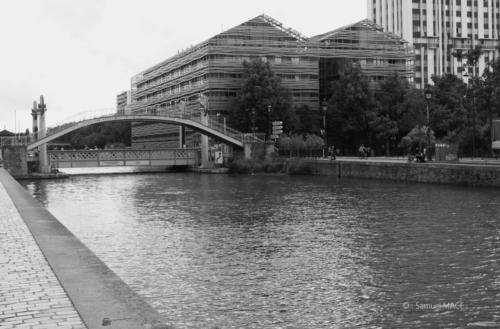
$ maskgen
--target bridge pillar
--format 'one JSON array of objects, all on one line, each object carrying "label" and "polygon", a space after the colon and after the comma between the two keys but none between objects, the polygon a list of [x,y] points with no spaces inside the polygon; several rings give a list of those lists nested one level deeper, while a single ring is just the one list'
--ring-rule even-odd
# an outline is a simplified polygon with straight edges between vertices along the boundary
[{"label": "bridge pillar", "polygon": [[38,137],[38,112],[37,103],[35,100],[33,103],[33,108],[31,112],[32,118],[33,118],[32,123],[32,129],[33,141],[36,141]]},{"label": "bridge pillar", "polygon": [[185,144],[186,144],[185,127],[181,125],[180,127],[179,125],[179,148],[184,148]]},{"label": "bridge pillar", "polygon": [[[45,113],[47,109],[45,104],[43,94],[40,97],[40,102],[38,105],[38,137],[41,139],[46,136],[46,128]],[[47,148],[47,144],[42,144],[44,145],[39,146],[39,171],[42,173],[50,173],[50,167],[48,159]]]},{"label": "bridge pillar", "polygon": [[252,148],[253,144],[251,143],[244,143],[244,157],[246,160],[250,160],[252,157]]},{"label": "bridge pillar", "polygon": [[[208,136],[207,136],[203,134],[201,136],[201,167],[204,168],[210,168],[209,155],[209,143]],[[208,114],[202,112],[201,117],[201,123],[204,125],[208,125]]]}]

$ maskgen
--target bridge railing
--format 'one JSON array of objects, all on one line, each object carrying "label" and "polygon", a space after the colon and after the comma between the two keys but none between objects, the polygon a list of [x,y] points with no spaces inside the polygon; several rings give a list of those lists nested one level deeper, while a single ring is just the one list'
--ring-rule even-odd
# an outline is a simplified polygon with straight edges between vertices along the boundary
[{"label": "bridge railing", "polygon": [[[132,113],[117,113],[115,109],[105,109],[93,111],[82,112],[60,122],[52,127],[47,128],[46,137],[57,133],[71,126],[77,125],[81,122],[91,119],[105,118],[123,116],[155,116],[191,120],[242,142],[261,142],[265,139],[265,134],[243,133],[220,122],[210,117],[207,124],[202,120],[201,113],[185,113],[173,111],[149,110],[136,111]],[[36,141],[35,137],[32,133],[30,136],[30,141]]]},{"label": "bridge railing", "polygon": [[223,123],[218,120],[214,120],[214,117],[209,117],[208,123],[204,123],[201,116],[201,112],[195,113],[185,113],[177,111],[153,110],[143,110],[139,111],[135,111],[129,115],[154,115],[175,118],[191,120],[215,130],[225,135],[233,138],[243,142],[263,142],[265,138],[265,134],[261,133],[244,133],[237,130]]},{"label": "bridge railing", "polygon": [[65,129],[70,126],[74,125],[86,120],[98,118],[102,118],[116,116],[117,114],[115,109],[102,109],[98,110],[94,110],[90,111],[80,112],[70,117],[56,123],[47,129],[47,136],[54,134]]},{"label": "bridge railing", "polygon": [[58,168],[87,167],[131,166],[147,166],[180,165],[194,165],[198,163],[198,155],[199,149],[195,148],[157,149],[139,149],[125,148],[126,149],[82,150],[56,150],[48,151],[48,158],[51,165]]}]

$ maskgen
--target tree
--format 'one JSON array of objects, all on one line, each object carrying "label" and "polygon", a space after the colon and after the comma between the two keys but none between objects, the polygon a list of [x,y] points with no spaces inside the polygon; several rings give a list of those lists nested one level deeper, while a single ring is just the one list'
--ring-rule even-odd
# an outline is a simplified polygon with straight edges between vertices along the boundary
[{"label": "tree", "polygon": [[461,132],[467,125],[468,118],[466,109],[467,103],[464,103],[464,95],[466,95],[466,87],[461,79],[451,74],[446,74],[440,77],[433,76],[434,87],[432,87],[431,110],[430,112],[431,126],[437,138],[445,140],[452,143],[456,143],[460,140],[452,140],[457,136],[461,135]]},{"label": "tree", "polygon": [[321,122],[322,118],[318,110],[312,109],[307,105],[303,105],[295,109],[296,119],[297,117],[297,123],[294,132],[300,134],[316,133],[320,133]]},{"label": "tree", "polygon": [[412,87],[406,92],[403,102],[398,105],[399,120],[398,121],[399,135],[401,138],[406,135],[417,125],[422,125],[426,124],[426,106],[427,106],[422,90]]},{"label": "tree", "polygon": [[373,119],[369,123],[370,127],[374,130],[376,139],[384,144],[385,144],[385,152],[386,156],[390,156],[390,143],[396,140],[396,136],[399,130],[398,126],[396,121],[391,120],[388,114],[376,114]]},{"label": "tree", "polygon": [[85,127],[77,130],[73,132],[58,138],[58,141],[69,143],[71,148],[80,149],[86,146],[91,147],[96,146],[100,148],[104,148],[109,145],[118,143],[129,146],[131,145],[131,124],[128,122],[108,122]]},{"label": "tree", "polygon": [[[425,147],[426,147],[427,143],[427,132],[428,126],[423,126],[417,125],[404,137],[402,139],[400,143],[400,147],[405,148],[407,152],[412,153],[422,152]],[[431,144],[435,143],[435,137],[432,129],[429,133]]]},{"label": "tree", "polygon": [[481,45],[477,45],[473,48],[469,49],[466,55],[467,61],[467,66],[472,67],[474,70],[474,75],[477,76],[479,75],[479,72],[477,72],[477,66],[478,66],[482,51],[482,47]]},{"label": "tree", "polygon": [[372,94],[369,87],[369,80],[367,76],[363,74],[357,66],[341,74],[339,80],[333,82],[331,87],[332,95],[328,101],[327,116],[328,146],[333,142],[350,153],[354,154],[358,146],[362,144],[370,144],[370,131],[369,123],[373,115],[373,105]]},{"label": "tree", "polygon": [[[486,108],[487,112],[488,128],[488,135],[489,152],[492,157],[494,155],[493,146],[493,118],[499,116],[500,100],[500,58],[496,58],[496,60],[489,63],[489,67],[483,72],[483,90],[481,90],[479,97],[480,103],[484,103],[485,99],[485,107],[479,104],[479,108]],[[498,47],[500,52],[500,44]]]},{"label": "tree", "polygon": [[281,84],[280,78],[275,75],[271,68],[270,64],[259,59],[252,59],[252,61],[243,61],[243,81],[241,89],[236,98],[234,104],[234,110],[230,112],[229,120],[229,124],[240,130],[248,132],[253,131],[264,133],[268,133],[270,122],[276,120],[283,121],[285,132],[294,129],[297,124],[296,117],[291,107],[292,100],[290,91]]},{"label": "tree", "polygon": [[[408,81],[396,74],[390,76],[380,84],[380,89],[376,94],[376,105],[372,120],[369,123],[377,141],[384,146],[386,155],[389,156],[391,148],[396,148],[400,140],[411,128],[405,130],[401,135],[400,128],[400,123],[408,109],[404,106],[406,98],[411,89]],[[411,127],[416,123],[413,122]]]}]

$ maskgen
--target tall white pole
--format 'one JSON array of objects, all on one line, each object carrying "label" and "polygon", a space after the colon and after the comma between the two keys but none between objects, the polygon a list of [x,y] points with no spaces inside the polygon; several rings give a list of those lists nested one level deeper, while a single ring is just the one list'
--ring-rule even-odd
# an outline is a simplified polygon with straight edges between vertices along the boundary
[{"label": "tall white pole", "polygon": [[[45,114],[47,110],[46,104],[45,104],[43,95],[40,96],[40,101],[38,105],[38,111],[39,115],[38,116],[39,121],[38,133],[39,139],[45,138],[46,133],[46,129]],[[49,173],[50,169],[48,161],[47,149],[47,145],[44,144],[39,147],[39,155],[40,171],[43,173]]]}]

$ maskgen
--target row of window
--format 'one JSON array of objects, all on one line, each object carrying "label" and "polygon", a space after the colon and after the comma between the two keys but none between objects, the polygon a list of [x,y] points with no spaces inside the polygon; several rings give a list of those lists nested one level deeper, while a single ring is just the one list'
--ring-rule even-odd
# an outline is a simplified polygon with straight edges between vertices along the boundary
[{"label": "row of window", "polygon": [[[162,98],[167,96],[174,95],[178,94],[185,91],[188,91],[194,88],[202,86],[206,84],[207,79],[241,79],[243,74],[215,73],[209,73],[211,74],[206,74],[201,77],[190,80],[174,86],[169,87],[153,93],[140,97],[137,100],[140,102],[145,103],[149,101]],[[317,80],[319,75],[309,74],[277,74],[277,76],[284,80],[293,80],[297,81],[306,80]]]},{"label": "row of window", "polygon": [[[237,63],[241,63],[245,61],[249,61],[253,58],[259,58],[259,56],[233,56],[213,54],[214,55],[207,55],[200,59],[192,62],[172,71],[163,74],[155,78],[142,83],[137,86],[138,91],[144,90],[175,79],[179,77],[207,66],[208,61],[220,60],[229,63],[233,62]],[[264,57],[260,57],[263,61],[278,64],[289,64],[312,63],[316,63],[317,59],[313,57],[269,56]]]},{"label": "row of window", "polygon": [[162,98],[167,96],[174,95],[178,94],[185,91],[188,91],[196,87],[200,87],[206,84],[207,77],[205,76],[198,78],[167,88],[165,88],[159,91],[140,97],[136,100],[139,102],[145,103],[149,101]]}]

